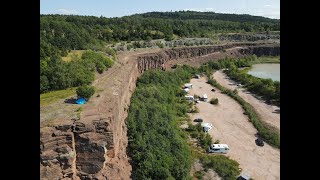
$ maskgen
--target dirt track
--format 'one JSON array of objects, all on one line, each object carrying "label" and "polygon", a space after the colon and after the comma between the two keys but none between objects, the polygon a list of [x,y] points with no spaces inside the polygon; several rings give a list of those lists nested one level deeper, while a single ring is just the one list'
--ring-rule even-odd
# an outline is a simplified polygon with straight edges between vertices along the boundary
[{"label": "dirt track", "polygon": [[193,88],[190,91],[191,96],[195,94],[199,95],[208,94],[209,101],[213,97],[217,97],[219,100],[219,105],[212,105],[208,102],[200,102],[197,106],[201,112],[190,115],[192,119],[197,118],[203,118],[205,122],[213,123],[214,128],[208,132],[213,138],[213,140],[218,140],[222,143],[228,144],[230,149],[229,153],[227,155],[238,162],[245,173],[249,174],[252,178],[262,180],[267,180],[280,179],[280,151],[266,144],[264,147],[260,147],[255,144],[255,135],[257,131],[249,121],[247,116],[244,115],[242,107],[235,101],[227,95],[223,94],[218,90],[215,92],[211,92],[212,86],[206,83],[207,79],[203,77],[200,79],[192,79]]},{"label": "dirt track", "polygon": [[280,114],[275,111],[280,108],[279,107],[271,105],[266,104],[263,100],[260,100],[255,97],[249,92],[242,88],[238,88],[235,84],[235,82],[229,79],[226,74],[225,74],[221,71],[216,71],[213,75],[217,82],[223,86],[229,89],[233,90],[237,88],[238,90],[238,95],[254,107],[255,111],[259,114],[262,120],[280,129]]}]

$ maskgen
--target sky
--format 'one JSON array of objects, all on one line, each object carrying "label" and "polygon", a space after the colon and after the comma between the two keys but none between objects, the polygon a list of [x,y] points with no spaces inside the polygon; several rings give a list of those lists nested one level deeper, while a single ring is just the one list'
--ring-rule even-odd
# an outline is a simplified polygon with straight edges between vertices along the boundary
[{"label": "sky", "polygon": [[271,18],[280,19],[280,0],[40,0],[40,14],[63,14],[86,15],[110,17],[118,17],[140,13],[155,11],[159,11],[163,12],[168,11],[191,10],[196,11],[212,11],[218,13],[224,13],[247,14],[267,17]]}]

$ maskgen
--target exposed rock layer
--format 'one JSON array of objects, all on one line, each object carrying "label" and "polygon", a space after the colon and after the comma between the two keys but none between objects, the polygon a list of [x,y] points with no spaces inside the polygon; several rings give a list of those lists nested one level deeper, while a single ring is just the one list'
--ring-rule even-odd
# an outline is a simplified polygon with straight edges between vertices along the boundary
[{"label": "exposed rock layer", "polygon": [[[138,67],[140,74],[144,71],[149,69],[160,68],[164,69],[166,68],[165,64],[169,61],[175,60],[176,63],[186,64],[183,62],[187,59],[191,58],[195,59],[200,58],[202,59],[201,63],[203,63],[204,57],[206,61],[217,59],[213,56],[209,56],[214,53],[218,53],[225,54],[225,56],[243,56],[251,54],[256,54],[257,56],[268,55],[280,55],[280,45],[276,44],[271,44],[257,45],[253,43],[246,43],[244,44],[232,44],[216,46],[207,46],[197,47],[183,48],[167,49],[163,51],[156,53],[149,53],[138,57]],[[235,52],[228,54],[225,50],[228,49]],[[236,49],[230,49],[234,47]]]}]

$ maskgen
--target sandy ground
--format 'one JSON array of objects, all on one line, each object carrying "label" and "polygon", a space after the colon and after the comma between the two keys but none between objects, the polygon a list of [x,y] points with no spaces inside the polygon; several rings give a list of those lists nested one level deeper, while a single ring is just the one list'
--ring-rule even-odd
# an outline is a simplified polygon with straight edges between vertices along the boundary
[{"label": "sandy ground", "polygon": [[255,135],[257,131],[249,121],[247,116],[244,115],[242,107],[233,99],[217,90],[214,92],[210,91],[213,87],[206,83],[206,78],[202,77],[199,79],[192,79],[193,88],[190,91],[191,96],[195,94],[200,95],[207,94],[209,99],[216,97],[219,99],[219,105],[212,105],[208,102],[200,102],[197,106],[201,112],[190,115],[193,121],[194,118],[203,118],[204,122],[212,123],[214,127],[209,132],[214,141],[218,140],[222,143],[228,144],[230,149],[227,155],[238,162],[244,173],[248,174],[253,178],[257,180],[271,180],[280,179],[280,151],[272,147],[265,143],[264,147],[260,147],[255,144]]},{"label": "sandy ground", "polygon": [[225,74],[221,71],[216,71],[213,75],[217,82],[223,86],[232,90],[233,90],[237,88],[238,90],[238,95],[253,106],[256,112],[258,113],[262,120],[280,129],[280,114],[275,112],[275,110],[280,109],[279,107],[271,105],[266,104],[263,100],[260,100],[255,97],[249,92],[244,89],[245,88],[240,88],[235,85],[235,82],[229,79],[226,74]]}]

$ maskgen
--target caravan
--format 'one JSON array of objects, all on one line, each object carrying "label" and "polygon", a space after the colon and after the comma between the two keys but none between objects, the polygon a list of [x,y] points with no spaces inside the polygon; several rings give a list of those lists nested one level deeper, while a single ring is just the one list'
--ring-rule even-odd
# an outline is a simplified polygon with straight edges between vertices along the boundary
[{"label": "caravan", "polygon": [[205,122],[201,123],[201,127],[202,127],[204,132],[207,132],[212,129],[213,125],[210,123],[203,123]]},{"label": "caravan", "polygon": [[190,83],[186,83],[185,85],[184,83],[184,88],[188,88],[191,89],[192,88],[192,84]]},{"label": "caravan", "polygon": [[194,99],[194,97],[190,95],[186,95],[185,98],[186,100],[193,101]]},{"label": "caravan", "polygon": [[207,102],[208,101],[208,97],[207,94],[204,94],[201,98],[202,101]]},{"label": "caravan", "polygon": [[208,152],[211,153],[222,153],[226,154],[229,150],[229,148],[227,144],[213,144],[209,147]]}]

